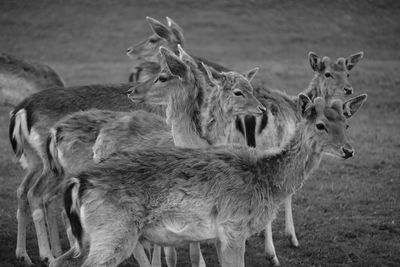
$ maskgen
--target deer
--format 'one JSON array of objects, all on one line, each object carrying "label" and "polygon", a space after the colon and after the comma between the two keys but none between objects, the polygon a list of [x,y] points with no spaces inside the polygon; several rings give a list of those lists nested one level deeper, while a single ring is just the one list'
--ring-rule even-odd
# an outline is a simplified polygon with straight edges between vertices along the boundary
[{"label": "deer", "polygon": [[[148,103],[160,105],[167,104],[167,124],[173,129],[168,129],[159,116],[139,111],[128,113],[97,110],[74,113],[58,122],[52,128],[47,150],[50,154],[48,166],[52,166],[57,174],[67,173],[62,177],[68,177],[72,174],[77,172],[92,161],[91,156],[88,152],[93,145],[97,133],[102,131],[106,124],[114,122],[108,131],[110,138],[113,142],[112,147],[139,147],[146,143],[159,142],[163,145],[174,145],[188,147],[200,147],[209,145],[208,141],[201,138],[201,129],[199,125],[201,113],[200,109],[203,99],[204,89],[207,85],[203,72],[199,70],[194,60],[179,46],[181,58],[177,58],[173,53],[165,48],[161,49],[165,66],[158,76],[153,79],[136,86],[128,96],[135,101],[143,101],[146,95]],[[258,69],[254,69],[242,75],[234,72],[212,74],[205,65],[201,65],[216,88],[214,95],[221,95],[210,104],[210,106],[224,104],[224,110],[219,112],[216,116],[235,117],[240,114],[255,114],[260,115],[266,110],[252,94],[253,90],[249,82],[255,75]],[[128,128],[123,129],[115,127],[115,119],[122,124],[129,122]],[[68,257],[63,255],[61,259],[56,259],[52,266],[57,266]],[[48,188],[56,187],[61,181],[54,179],[53,185],[47,185]],[[200,252],[196,252],[196,260],[204,262]],[[190,247],[200,250],[198,244]],[[97,140],[95,145],[102,146]],[[196,267],[202,263],[194,263]],[[146,266],[146,262],[141,265]]]},{"label": "deer", "polygon": [[[37,182],[42,179],[43,162],[45,159],[46,139],[51,126],[61,118],[74,112],[95,108],[122,111],[144,109],[157,114],[164,114],[164,107],[150,106],[144,103],[134,103],[126,97],[127,92],[135,83],[127,83],[125,84],[77,86],[64,88],[58,87],[52,87],[30,95],[13,108],[10,114],[9,135],[10,141],[17,160],[27,172],[17,190],[18,206],[17,214],[18,228],[16,255],[18,259],[22,259],[27,265],[33,264],[26,251],[26,226],[30,208],[37,235],[40,258],[44,261],[52,261],[53,255],[58,255],[62,252],[60,247],[54,246],[50,250],[44,219],[43,204],[39,196],[42,189]],[[49,232],[57,232],[57,229],[49,229]],[[48,218],[55,219],[54,215]]]},{"label": "deer", "polygon": [[13,55],[4,53],[0,53],[0,104],[14,106],[20,102],[24,98],[38,91],[51,87],[64,87],[65,83],[58,73],[53,68],[46,64],[38,62],[29,61]]},{"label": "deer", "polygon": [[[185,46],[185,40],[183,30],[175,21],[168,17],[166,17],[168,27],[166,26],[159,21],[153,18],[147,16],[146,19],[153,33],[151,36],[135,45],[130,46],[127,50],[128,57],[133,60],[137,60],[142,63],[135,67],[129,77],[129,81],[144,81],[151,77],[155,74],[158,73],[160,68],[158,54],[158,49],[162,46],[167,48],[176,53],[178,53],[178,45],[184,48]],[[215,63],[203,58],[192,55],[190,56],[199,64],[203,63],[220,72],[227,72],[231,70],[219,64]]]},{"label": "deer", "polygon": [[265,222],[273,220],[282,200],[299,189],[325,153],[344,159],[354,156],[354,149],[349,143],[346,133],[347,119],[355,113],[366,99],[367,95],[362,95],[344,102],[340,100],[328,101],[321,97],[310,100],[305,94],[300,94],[296,105],[301,111],[302,119],[297,123],[295,133],[281,150],[261,151],[247,147],[221,146],[208,148],[152,147],[130,151],[120,151],[112,155],[102,162],[92,165],[68,181],[64,197],[66,211],[79,246],[79,253],[86,255],[82,266],[116,266],[131,254],[140,240],[144,239],[157,244],[170,245],[211,240],[216,242],[218,256],[221,266],[244,266],[245,241],[250,236],[264,229]]}]

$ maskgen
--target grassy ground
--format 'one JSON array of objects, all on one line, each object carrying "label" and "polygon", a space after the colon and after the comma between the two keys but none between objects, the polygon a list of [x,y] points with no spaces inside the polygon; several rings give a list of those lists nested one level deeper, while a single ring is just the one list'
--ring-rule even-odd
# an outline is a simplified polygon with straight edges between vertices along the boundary
[{"label": "grassy ground", "polygon": [[[262,68],[255,82],[263,82],[266,86],[283,89],[292,94],[299,93],[313,76],[306,57],[309,50],[332,57],[345,56],[361,50],[365,51],[365,58],[352,72],[351,81],[357,93],[369,93],[369,99],[361,111],[352,119],[350,131],[356,151],[356,157],[345,161],[328,158],[324,159],[319,169],[294,198],[294,218],[301,248],[291,249],[283,234],[283,221],[280,216],[274,224],[274,237],[278,256],[283,266],[400,266],[400,78],[398,74],[400,70],[400,1],[294,1],[196,1],[95,1],[6,1],[0,1],[0,50],[31,59],[43,61],[55,67],[69,85],[126,81],[129,68],[129,61],[123,52],[127,47],[148,36],[150,31],[144,19],[148,15],[162,20],[169,15],[182,26],[185,32],[187,50],[241,71],[257,66]],[[22,170],[15,164],[7,136],[9,107],[0,107],[0,231],[0,266],[18,266],[14,253],[16,242],[16,189],[23,175]],[[263,256],[263,238],[256,237],[249,239],[246,253],[247,266],[265,266],[267,263]],[[28,252],[34,261],[39,262],[34,226],[30,225],[28,232]],[[203,249],[208,266],[217,266],[214,246],[206,244]],[[187,247],[179,249],[179,266],[188,266]]]}]

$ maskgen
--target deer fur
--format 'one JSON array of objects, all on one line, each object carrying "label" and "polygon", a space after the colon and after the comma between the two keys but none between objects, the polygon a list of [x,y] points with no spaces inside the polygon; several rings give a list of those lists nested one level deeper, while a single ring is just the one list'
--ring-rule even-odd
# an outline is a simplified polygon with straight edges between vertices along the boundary
[{"label": "deer fur", "polygon": [[64,87],[65,83],[55,70],[48,65],[38,62],[33,62],[5,53],[0,53],[0,105],[8,105],[15,106],[26,97],[32,94],[47,88],[56,87]]},{"label": "deer fur", "polygon": [[[143,238],[162,245],[173,245],[195,241],[216,240],[218,255],[222,266],[244,266],[244,252],[246,239],[264,228],[265,222],[273,219],[282,200],[299,189],[324,152],[345,158],[352,156],[354,151],[348,143],[345,133],[346,125],[342,109],[341,102],[327,103],[321,98],[316,98],[313,104],[307,96],[301,94],[298,105],[302,110],[303,118],[296,127],[296,133],[281,151],[269,153],[243,147],[219,147],[204,149],[174,148],[150,148],[128,152],[116,153],[100,164],[91,167],[70,180],[65,196],[65,205],[81,249],[89,245],[88,255],[82,266],[116,266],[131,254],[139,239]],[[323,125],[324,129],[316,128],[319,124]]]},{"label": "deer fur", "polygon": [[[173,145],[170,132],[156,116],[146,116],[142,119],[138,118],[138,114],[144,114],[139,112],[110,115],[106,113],[102,119],[102,111],[89,111],[74,114],[64,119],[55,125],[50,143],[55,147],[49,149],[53,163],[48,165],[57,165],[67,173],[64,177],[68,177],[80,170],[82,166],[86,166],[91,160],[88,151],[93,144],[93,138],[104,125],[102,121],[111,123],[118,117],[117,123],[124,125],[128,122],[129,126],[123,129],[115,127],[116,123],[112,123],[110,128],[104,127],[109,134],[109,140],[113,141],[112,145],[107,147],[140,147],[145,144],[150,145],[157,143],[164,145]],[[162,49],[165,58],[166,70],[158,75],[169,79],[165,89],[163,83],[157,89],[158,78],[149,81],[135,87],[130,96],[136,99],[140,91],[153,91],[147,87],[155,87],[158,94],[165,94],[169,91],[174,92],[170,95],[167,110],[167,120],[172,130],[172,134],[175,145],[189,147],[204,147],[210,144],[201,137],[200,116],[204,92],[207,85],[203,73],[197,68],[197,64],[181,49],[181,57],[185,57],[184,61],[178,58],[169,50]],[[234,116],[238,114],[247,113],[261,114],[265,108],[252,96],[253,89],[245,77],[252,78],[256,72],[252,71],[244,76],[233,72],[219,75],[224,84],[220,85],[214,84],[222,89],[214,89],[222,94],[217,104],[220,105],[229,100],[229,104],[225,104],[228,113],[217,114],[221,116]],[[244,95],[230,100],[229,86],[235,85],[235,90],[240,92]],[[97,143],[104,142],[104,134],[99,136],[94,148],[96,160],[96,151],[105,146]],[[51,189],[62,182],[56,180]],[[156,104],[161,104],[159,95],[156,100]],[[172,78],[165,77],[168,73]],[[218,80],[213,81],[219,84]],[[152,139],[155,133],[155,140]]]},{"label": "deer fur", "polygon": [[[33,217],[38,238],[40,256],[42,260],[49,260],[53,258],[47,238],[46,228],[44,220],[44,208],[40,196],[46,179],[42,176],[43,162],[45,160],[46,140],[50,127],[61,118],[71,113],[92,108],[106,109],[120,111],[126,110],[144,109],[161,114],[163,113],[161,108],[144,104],[133,103],[127,99],[126,94],[133,84],[118,84],[114,85],[101,85],[81,86],[66,88],[52,88],[38,92],[28,97],[16,106],[11,113],[9,128],[10,140],[17,159],[26,170],[26,174],[17,191],[18,203],[17,217],[18,221],[18,233],[16,254],[18,258],[22,259],[28,264],[32,263],[26,252],[25,240],[26,236],[26,222],[30,206]],[[60,247],[52,246],[53,254],[58,255],[61,251]]]}]

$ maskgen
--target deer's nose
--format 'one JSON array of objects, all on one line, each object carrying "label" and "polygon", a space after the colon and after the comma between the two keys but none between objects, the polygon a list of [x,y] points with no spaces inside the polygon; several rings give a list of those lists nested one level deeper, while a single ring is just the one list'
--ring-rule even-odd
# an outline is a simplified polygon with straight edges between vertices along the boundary
[{"label": "deer's nose", "polygon": [[258,109],[263,113],[266,112],[267,109],[265,109],[267,108],[261,105],[257,107],[259,108]]},{"label": "deer's nose", "polygon": [[353,88],[351,86],[348,86],[344,87],[345,94],[347,95],[351,95],[353,92]]},{"label": "deer's nose", "polygon": [[131,88],[127,91],[128,98],[131,94],[135,94],[136,90],[136,87],[133,87]]},{"label": "deer's nose", "polygon": [[344,152],[344,158],[346,159],[354,156],[354,149],[350,148],[342,147],[342,151]]},{"label": "deer's nose", "polygon": [[134,50],[133,47],[129,47],[126,52],[128,54],[126,55],[130,55],[133,54]]}]

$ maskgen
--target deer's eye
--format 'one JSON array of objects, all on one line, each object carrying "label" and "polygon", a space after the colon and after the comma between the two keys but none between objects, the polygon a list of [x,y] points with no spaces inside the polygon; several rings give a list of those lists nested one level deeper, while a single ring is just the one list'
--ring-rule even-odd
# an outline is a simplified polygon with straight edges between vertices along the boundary
[{"label": "deer's eye", "polygon": [[233,92],[234,95],[236,96],[240,96],[244,97],[244,95],[242,91],[238,89],[234,89]]},{"label": "deer's eye", "polygon": [[155,38],[150,38],[149,41],[149,43],[153,44],[157,42],[157,39]]},{"label": "deer's eye", "polygon": [[325,72],[324,76],[327,78],[333,78],[332,74],[329,72]]},{"label": "deer's eye", "polygon": [[154,83],[158,82],[162,82],[163,83],[167,81],[168,81],[168,76],[164,75],[163,76],[162,74],[158,76],[154,82]]},{"label": "deer's eye", "polygon": [[321,122],[317,123],[316,122],[316,126],[317,130],[322,131],[326,131],[327,133],[327,130],[325,124]]}]

